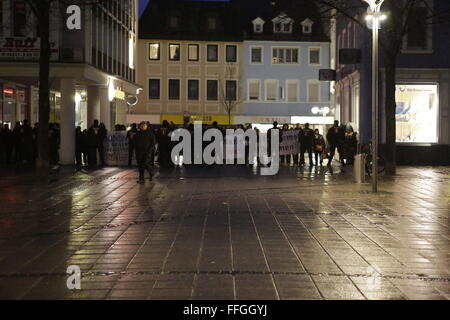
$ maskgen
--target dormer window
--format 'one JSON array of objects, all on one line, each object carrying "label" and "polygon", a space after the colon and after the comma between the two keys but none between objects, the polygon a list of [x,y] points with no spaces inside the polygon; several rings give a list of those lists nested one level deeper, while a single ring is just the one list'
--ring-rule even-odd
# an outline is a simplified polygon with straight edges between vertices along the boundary
[{"label": "dormer window", "polygon": [[312,32],[312,26],[314,23],[313,21],[308,18],[301,22],[302,28],[303,35],[304,34],[311,34]]},{"label": "dormer window", "polygon": [[253,28],[254,33],[262,33],[263,31],[263,26],[265,22],[265,21],[258,17],[252,21],[253,27]]},{"label": "dormer window", "polygon": [[294,20],[287,16],[286,14],[282,13],[282,14],[272,20],[274,28],[274,30],[273,28],[274,33],[292,33],[292,27]]}]

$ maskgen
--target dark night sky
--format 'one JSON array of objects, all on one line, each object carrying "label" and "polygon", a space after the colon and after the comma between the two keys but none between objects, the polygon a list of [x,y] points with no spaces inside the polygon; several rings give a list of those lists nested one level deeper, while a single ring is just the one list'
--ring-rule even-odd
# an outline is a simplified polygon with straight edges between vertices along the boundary
[{"label": "dark night sky", "polygon": [[[139,0],[139,15],[141,15],[150,0]],[[188,1],[229,1],[227,0],[185,0]]]}]

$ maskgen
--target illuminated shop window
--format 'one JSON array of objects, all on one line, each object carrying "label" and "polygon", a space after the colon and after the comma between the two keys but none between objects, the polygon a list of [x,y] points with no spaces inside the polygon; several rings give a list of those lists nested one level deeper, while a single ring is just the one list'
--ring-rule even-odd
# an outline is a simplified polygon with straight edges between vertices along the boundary
[{"label": "illuminated shop window", "polygon": [[437,119],[439,103],[438,102],[438,86],[435,84],[400,84],[396,86],[396,100],[397,104],[396,113],[396,142],[425,143],[437,143]]}]

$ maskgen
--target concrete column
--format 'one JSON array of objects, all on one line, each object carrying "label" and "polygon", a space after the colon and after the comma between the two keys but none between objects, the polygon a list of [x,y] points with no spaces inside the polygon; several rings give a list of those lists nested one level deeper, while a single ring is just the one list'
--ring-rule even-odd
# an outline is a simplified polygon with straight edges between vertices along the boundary
[{"label": "concrete column", "polygon": [[87,128],[91,127],[93,124],[94,120],[100,120],[100,101],[99,88],[95,86],[89,86],[87,89]]},{"label": "concrete column", "polygon": [[111,116],[110,103],[111,105],[108,95],[108,88],[106,87],[104,88],[99,88],[100,104],[100,122],[104,123],[107,130],[110,131],[111,129]]},{"label": "concrete column", "polygon": [[61,89],[61,117],[60,132],[61,136],[60,155],[60,163],[63,165],[73,165],[75,161],[75,123],[76,119],[75,100],[75,79],[61,79],[60,85]]}]

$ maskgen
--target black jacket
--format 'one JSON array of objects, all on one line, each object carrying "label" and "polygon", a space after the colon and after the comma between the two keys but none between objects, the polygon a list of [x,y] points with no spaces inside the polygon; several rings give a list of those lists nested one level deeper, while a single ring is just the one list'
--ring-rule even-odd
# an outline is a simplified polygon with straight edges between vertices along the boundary
[{"label": "black jacket", "polygon": [[345,138],[345,129],[344,131],[342,127],[336,127],[334,126],[330,128],[327,133],[327,139],[328,143],[334,145],[341,144],[344,142]]},{"label": "black jacket", "polygon": [[156,141],[155,136],[151,130],[146,130],[144,131],[138,131],[134,137],[134,143],[135,149],[137,154],[141,154],[150,153],[153,148],[155,147]]},{"label": "black jacket", "polygon": [[300,143],[302,146],[311,147],[313,144],[314,133],[312,129],[308,128],[304,128],[306,129],[301,130],[299,134],[299,139]]}]

